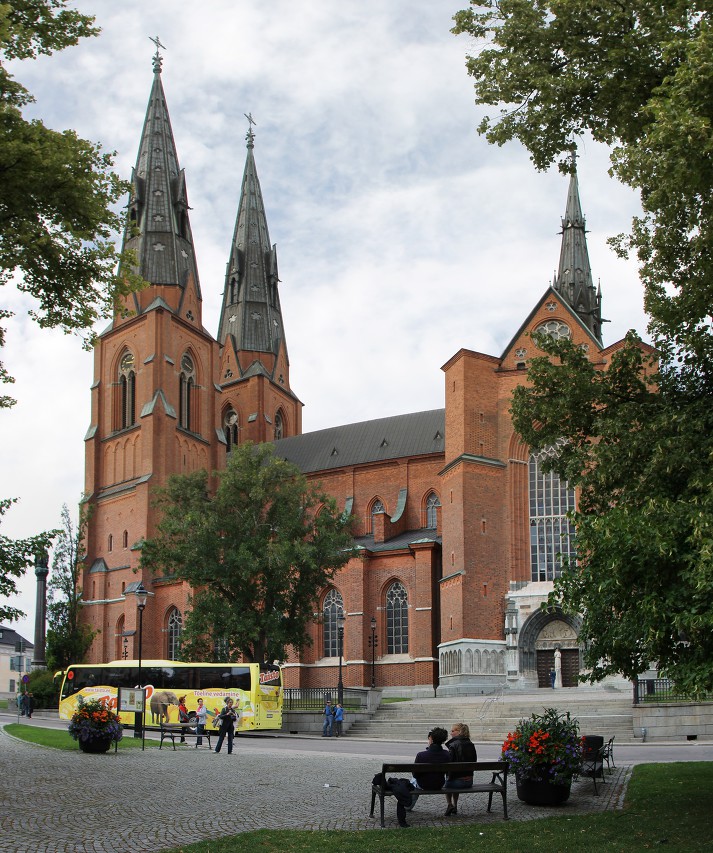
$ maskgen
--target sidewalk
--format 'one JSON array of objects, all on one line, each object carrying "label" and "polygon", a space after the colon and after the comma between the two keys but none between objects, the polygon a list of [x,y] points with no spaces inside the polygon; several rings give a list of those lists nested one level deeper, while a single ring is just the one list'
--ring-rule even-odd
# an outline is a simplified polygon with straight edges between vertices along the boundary
[{"label": "sidewalk", "polygon": [[[317,830],[379,831],[378,802],[374,819],[369,817],[370,782],[380,762],[372,756],[265,749],[242,751],[238,740],[233,755],[187,748],[175,750],[125,751],[100,755],[46,749],[19,741],[0,730],[0,800],[5,804],[0,817],[0,853],[31,850],[35,853],[153,853],[199,840],[266,828]],[[556,811],[528,806],[517,800],[513,779],[507,799],[511,820],[530,820],[558,814],[567,816],[621,808],[632,768],[625,766],[616,769],[594,797],[591,779],[574,783],[570,800]],[[488,814],[486,797],[473,795],[461,798],[458,818],[444,818],[445,802],[435,797],[423,798],[408,818],[414,828],[474,824],[493,829],[502,823],[502,805],[494,801],[492,813]],[[396,827],[394,802],[387,802],[387,828]],[[232,798],[225,795],[227,785],[232,791]],[[279,786],[279,802],[274,796]]]}]

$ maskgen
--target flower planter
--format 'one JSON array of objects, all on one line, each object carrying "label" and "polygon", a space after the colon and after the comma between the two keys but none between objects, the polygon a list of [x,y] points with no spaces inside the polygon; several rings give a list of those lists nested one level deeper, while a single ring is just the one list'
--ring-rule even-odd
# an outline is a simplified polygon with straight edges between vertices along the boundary
[{"label": "flower planter", "polygon": [[95,738],[85,741],[79,741],[80,750],[86,753],[106,753],[111,746],[112,742],[111,736],[106,738]]},{"label": "flower planter", "polygon": [[570,795],[571,782],[564,784],[555,784],[548,781],[538,781],[526,779],[517,779],[516,783],[518,799],[530,805],[543,806],[555,806],[566,802]]}]

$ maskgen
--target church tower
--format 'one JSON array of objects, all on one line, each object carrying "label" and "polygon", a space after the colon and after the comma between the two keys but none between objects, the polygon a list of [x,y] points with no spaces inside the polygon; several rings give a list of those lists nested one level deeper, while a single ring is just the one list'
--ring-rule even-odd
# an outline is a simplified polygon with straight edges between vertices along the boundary
[{"label": "church tower", "polygon": [[250,128],[246,136],[247,154],[235,226],[226,273],[218,337],[222,349],[219,384],[223,392],[221,422],[227,450],[244,441],[263,442],[301,434],[302,404],[290,389],[289,362],[278,289],[279,281],[276,246],[271,245],[262,194],[254,157],[253,117],[249,116]]},{"label": "church tower", "polygon": [[219,345],[202,326],[202,299],[188,214],[189,206],[184,172],[180,167],[161,78],[162,59],[157,50],[153,60],[153,81],[131,185],[128,222],[123,248],[134,252],[137,273],[148,283],[144,289],[126,298],[96,342],[91,422],[86,438],[85,507],[88,511],[85,566],[82,582],[83,618],[97,634],[89,655],[89,661],[108,661],[126,655],[137,658],[137,611],[134,591],[140,582],[152,593],[143,624],[143,656],[172,657],[170,645],[180,632],[180,614],[185,611],[187,588],[171,578],[155,578],[138,574],[141,542],[154,533],[157,519],[151,492],[171,475],[199,469],[216,470],[224,459],[215,436],[219,418],[219,391],[214,384],[219,362]]}]

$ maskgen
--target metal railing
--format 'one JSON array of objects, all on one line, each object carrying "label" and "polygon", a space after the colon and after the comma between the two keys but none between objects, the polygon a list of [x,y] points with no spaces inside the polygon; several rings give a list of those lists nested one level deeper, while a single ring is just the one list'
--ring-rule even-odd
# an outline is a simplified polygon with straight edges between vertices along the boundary
[{"label": "metal railing", "polygon": [[[337,700],[337,688],[283,688],[283,711],[322,711],[327,700],[334,704]],[[344,687],[344,706],[354,710],[367,709],[367,690],[354,690]]]},{"label": "metal railing", "polygon": [[647,679],[638,679],[633,686],[633,705],[648,703],[669,702],[713,701],[713,692],[694,697],[677,692],[671,680],[667,678],[649,678]]}]

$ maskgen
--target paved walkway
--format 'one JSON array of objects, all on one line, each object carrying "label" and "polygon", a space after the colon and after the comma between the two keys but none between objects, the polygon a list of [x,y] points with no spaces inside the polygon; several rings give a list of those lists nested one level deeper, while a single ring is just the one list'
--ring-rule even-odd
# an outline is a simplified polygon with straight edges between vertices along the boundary
[{"label": "paved walkway", "polygon": [[[353,754],[266,749],[241,751],[238,739],[233,755],[188,747],[176,749],[127,750],[101,755],[47,749],[16,740],[0,730],[0,853],[18,853],[29,850],[35,853],[153,853],[204,839],[266,828],[321,830],[379,830],[377,801],[374,819],[369,817],[370,780],[380,768],[374,757]],[[619,767],[608,776],[599,796],[594,796],[591,780],[575,782],[569,802],[555,810],[531,807],[518,801],[513,784],[507,800],[511,819],[526,820],[556,815],[575,815],[621,808],[631,767]],[[484,795],[467,795],[460,798],[458,818],[444,818],[445,798],[423,797],[408,818],[413,827],[435,827],[478,823],[485,833],[502,822],[502,806],[499,796],[488,815]],[[396,826],[393,798],[387,801],[387,828]],[[275,794],[281,784],[286,793]]]}]

